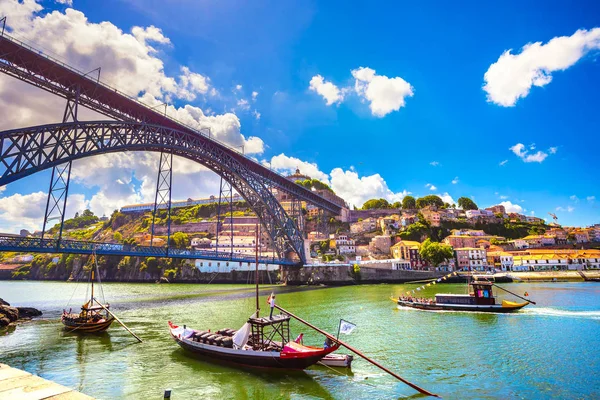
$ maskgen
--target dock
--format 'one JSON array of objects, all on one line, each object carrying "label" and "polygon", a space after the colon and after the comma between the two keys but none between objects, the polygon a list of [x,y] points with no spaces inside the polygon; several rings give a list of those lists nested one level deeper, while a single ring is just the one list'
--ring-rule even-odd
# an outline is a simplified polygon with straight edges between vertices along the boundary
[{"label": "dock", "polygon": [[14,368],[4,364],[0,364],[0,400],[94,400],[93,398],[75,390],[58,384],[22,370]]}]

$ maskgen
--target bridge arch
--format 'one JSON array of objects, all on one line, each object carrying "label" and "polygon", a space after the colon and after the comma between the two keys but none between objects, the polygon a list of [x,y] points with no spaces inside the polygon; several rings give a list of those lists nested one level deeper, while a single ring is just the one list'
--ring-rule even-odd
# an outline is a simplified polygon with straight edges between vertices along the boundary
[{"label": "bridge arch", "polygon": [[238,154],[223,146],[222,149],[198,134],[180,131],[169,127],[136,122],[108,121],[80,121],[43,125],[16,129],[0,132],[0,187],[35,173],[67,162],[107,153],[133,151],[171,152],[175,155],[200,163],[227,180],[246,201],[255,212],[271,238],[274,249],[281,258],[286,257],[291,252],[296,254],[301,262],[305,261],[303,236],[294,220],[290,218],[273,194],[265,177],[252,170],[251,165],[242,154]]}]

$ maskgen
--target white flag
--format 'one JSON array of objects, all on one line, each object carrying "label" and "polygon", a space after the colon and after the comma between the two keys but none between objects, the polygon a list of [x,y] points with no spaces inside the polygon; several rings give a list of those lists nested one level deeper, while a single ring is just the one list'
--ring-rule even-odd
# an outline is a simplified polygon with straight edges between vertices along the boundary
[{"label": "white flag", "polygon": [[356,325],[342,319],[341,321],[340,319],[340,327],[339,332],[345,334],[350,334],[356,327]]}]

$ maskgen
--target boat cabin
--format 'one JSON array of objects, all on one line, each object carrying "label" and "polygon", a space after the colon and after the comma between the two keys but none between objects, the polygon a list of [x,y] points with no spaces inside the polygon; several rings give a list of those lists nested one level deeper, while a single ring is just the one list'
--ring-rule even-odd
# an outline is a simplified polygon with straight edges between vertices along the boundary
[{"label": "boat cabin", "polygon": [[486,281],[474,281],[469,284],[470,292],[468,295],[462,294],[436,294],[436,303],[441,304],[450,304],[473,305],[495,305],[495,300],[492,289],[493,283]]}]

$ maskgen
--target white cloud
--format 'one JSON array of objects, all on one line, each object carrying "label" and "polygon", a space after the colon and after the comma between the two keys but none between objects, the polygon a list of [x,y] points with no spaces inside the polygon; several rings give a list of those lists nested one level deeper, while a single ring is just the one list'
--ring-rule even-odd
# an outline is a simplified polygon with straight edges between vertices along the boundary
[{"label": "white cloud", "polygon": [[556,153],[558,149],[558,147],[550,147],[549,149],[549,153],[552,154],[556,154]]},{"label": "white cloud", "polygon": [[503,200],[508,199],[508,196],[504,195],[500,195],[499,198]]},{"label": "white cloud", "polygon": [[577,203],[579,202],[579,198],[575,195],[572,195],[571,197],[570,195],[570,200],[575,201],[573,202]]},{"label": "white cloud", "polygon": [[312,163],[306,162],[294,157],[290,157],[282,153],[272,157],[270,163],[267,161],[263,161],[262,164],[284,174],[293,174],[297,168],[301,173],[310,177],[329,184],[329,176],[321,171],[319,169],[316,163]]},{"label": "white cloud", "polygon": [[246,111],[250,109],[250,105],[248,101],[249,100],[244,99],[240,99],[239,101],[238,99],[237,105],[239,108]]},{"label": "white cloud", "polygon": [[316,75],[311,78],[309,85],[309,89],[319,94],[325,99],[328,106],[334,104],[343,102],[344,97],[344,91],[339,89],[336,85],[329,81],[325,81],[321,75]]},{"label": "white cloud", "polygon": [[[17,193],[7,197],[0,198],[0,226],[2,230],[16,233],[21,229],[26,229],[32,231],[41,230],[43,223],[44,216],[47,198],[47,193],[40,191],[24,195]],[[83,211],[88,205],[82,194],[72,194],[69,197],[65,214],[66,219],[73,217],[75,213]],[[48,229],[59,221],[49,221]]]},{"label": "white cloud", "polygon": [[437,190],[437,187],[432,184],[428,183],[424,186],[430,189],[429,190],[433,191]]},{"label": "white cloud", "polygon": [[236,85],[234,90],[239,92],[240,91],[242,90],[242,85],[240,84],[238,84]]},{"label": "white cloud", "polygon": [[180,80],[179,88],[177,92],[177,97],[189,101],[195,100],[198,94],[206,94],[210,89],[209,83],[210,79],[200,74],[191,72],[188,67],[181,67],[182,75],[179,76]]},{"label": "white cloud", "polygon": [[405,106],[405,98],[413,96],[413,89],[410,84],[400,77],[389,78],[382,75],[376,75],[376,71],[367,67],[361,67],[352,71],[352,74],[355,79],[355,90],[358,95],[364,99],[370,101],[370,108],[373,115],[378,117],[382,117]]},{"label": "white cloud", "polygon": [[[177,108],[171,105],[167,106],[167,115],[172,117],[193,128],[206,128],[210,129],[211,138],[216,139],[238,150],[243,147],[245,154],[261,154],[264,150],[264,142],[259,137],[252,137],[246,138],[241,132],[241,124],[239,119],[234,113],[227,113],[219,115],[206,115],[202,109],[191,105],[187,105]],[[151,106],[160,104],[160,101],[147,94],[140,99]]]},{"label": "white cloud", "polygon": [[490,66],[484,76],[485,84],[482,89],[487,93],[487,101],[506,107],[514,106],[519,98],[526,98],[532,86],[543,87],[552,81],[552,72],[565,70],[573,65],[592,50],[600,48],[600,27],[589,30],[580,29],[570,36],[555,37],[545,44],[538,42],[525,45],[519,54],[512,54],[510,49],[505,51],[494,64]]},{"label": "white cloud", "polygon": [[437,161],[433,161],[429,163],[430,165],[436,167],[434,166],[438,166],[441,164]]},{"label": "white cloud", "polygon": [[524,211],[522,207],[518,204],[514,204],[510,201],[505,201],[500,203],[500,205],[504,206],[507,213],[521,213]]},{"label": "white cloud", "polygon": [[499,163],[500,166],[504,166],[508,161],[509,160],[504,160]]},{"label": "white cloud", "polygon": [[556,207],[556,211],[565,211],[570,213],[574,211],[575,209],[575,208],[571,206],[564,207],[558,206],[560,207]]},{"label": "white cloud", "polygon": [[[544,161],[548,157],[548,153],[542,151],[538,151],[535,153],[531,154],[525,147],[522,143],[518,143],[508,149],[511,151],[525,162],[527,163],[532,162],[536,162],[540,163]],[[535,148],[534,146],[530,146],[530,149]]]},{"label": "white cloud", "polygon": [[591,203],[593,203],[595,201],[596,197],[594,196],[590,196],[586,197],[586,200]]},{"label": "white cloud", "polygon": [[344,171],[340,168],[335,168],[330,172],[331,180],[331,187],[340,197],[344,198],[351,207],[355,205],[359,208],[366,201],[373,198],[383,198],[391,202],[401,201],[403,197],[409,194],[406,190],[398,193],[392,192],[383,178],[378,174],[367,176],[359,177],[355,171]]},{"label": "white cloud", "polygon": [[256,120],[260,120],[261,116],[261,113],[256,110],[253,111],[253,116],[254,116]]},{"label": "white cloud", "polygon": [[449,195],[450,194],[446,192],[442,195],[438,194],[436,195],[442,199],[444,203],[447,203],[451,205],[454,204],[456,204],[455,200]]},{"label": "white cloud", "polygon": [[73,0],[55,0],[56,3],[62,4],[70,6],[73,6]]},{"label": "white cloud", "polygon": [[451,182],[452,184],[456,184],[459,183],[459,178],[458,176],[454,178]]},{"label": "white cloud", "polygon": [[291,174],[298,168],[302,174],[321,181],[327,184],[341,197],[348,203],[350,207],[355,206],[360,207],[366,201],[373,198],[383,198],[391,202],[401,201],[403,197],[411,193],[406,191],[398,192],[391,191],[382,177],[378,174],[360,177],[357,172],[352,169],[344,171],[340,168],[335,168],[328,174],[321,171],[315,163],[306,162],[294,157],[290,157],[283,154],[272,157],[270,165],[267,160],[263,160],[262,164],[284,174]]},{"label": "white cloud", "polygon": [[252,94],[252,100],[255,101],[256,101],[257,97],[259,93],[257,91],[253,91]]}]

